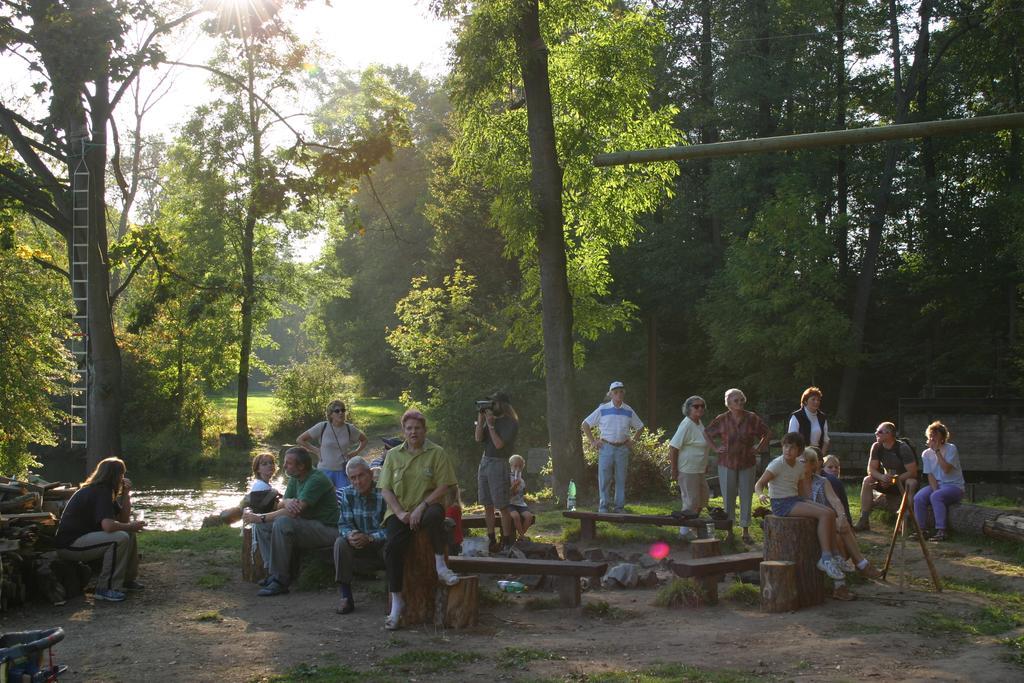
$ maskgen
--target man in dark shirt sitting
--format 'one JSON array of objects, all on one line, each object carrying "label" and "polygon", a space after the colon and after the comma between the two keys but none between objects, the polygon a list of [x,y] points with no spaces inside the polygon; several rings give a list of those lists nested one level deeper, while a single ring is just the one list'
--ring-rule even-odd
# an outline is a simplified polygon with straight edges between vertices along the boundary
[{"label": "man in dark shirt sitting", "polygon": [[58,556],[64,559],[85,562],[102,558],[102,567],[97,580],[94,596],[96,600],[119,602],[126,599],[125,589],[134,590],[143,588],[136,580],[138,568],[138,557],[135,534],[146,526],[143,521],[131,521],[130,480],[125,477],[126,464],[118,458],[108,458],[101,461],[69,501],[61,517],[55,539]]},{"label": "man in dark shirt sitting", "polygon": [[901,485],[912,498],[916,490],[918,481],[918,470],[913,450],[905,443],[896,439],[896,426],[890,422],[882,422],[875,431],[876,441],[872,446],[870,453],[867,474],[862,483],[860,517],[854,529],[858,531],[870,530],[869,515],[873,507],[884,505],[892,511],[898,510],[902,497]]}]

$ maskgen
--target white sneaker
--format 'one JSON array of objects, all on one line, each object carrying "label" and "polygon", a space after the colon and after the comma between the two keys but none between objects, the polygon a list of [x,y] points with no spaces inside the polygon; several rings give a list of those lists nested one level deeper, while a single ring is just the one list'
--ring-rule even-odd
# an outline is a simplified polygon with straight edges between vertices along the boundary
[{"label": "white sneaker", "polygon": [[834,580],[844,580],[845,576],[842,571],[833,559],[826,560],[823,558],[819,558],[816,567],[825,573]]},{"label": "white sneaker", "polygon": [[688,541],[694,540],[697,536],[690,527],[679,527],[679,535],[680,539]]},{"label": "white sneaker", "polygon": [[448,586],[452,586],[458,583],[460,579],[460,577],[449,569],[446,567],[437,572],[439,582],[444,585]]}]

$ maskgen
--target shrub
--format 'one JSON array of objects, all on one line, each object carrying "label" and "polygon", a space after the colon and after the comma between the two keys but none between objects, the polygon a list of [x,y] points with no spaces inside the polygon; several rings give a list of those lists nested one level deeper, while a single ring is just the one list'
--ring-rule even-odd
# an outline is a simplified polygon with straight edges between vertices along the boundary
[{"label": "shrub", "polygon": [[[664,430],[644,430],[634,444],[634,449],[629,460],[626,496],[628,500],[642,500],[671,494],[670,481],[671,468],[667,458],[668,446]],[[598,451],[585,441],[584,446],[584,456],[587,468],[588,478],[596,488],[598,465]],[[593,432],[598,436],[598,429]]]},{"label": "shrub", "polygon": [[692,578],[677,578],[659,590],[654,601],[654,605],[669,608],[686,606],[693,607],[698,607],[708,603],[707,596],[701,587]]},{"label": "shrub", "polygon": [[[37,464],[29,451],[30,444],[55,445],[57,441],[54,429],[67,416],[52,403],[52,397],[68,396],[75,362],[62,343],[73,333],[66,296],[60,280],[43,272],[23,254],[0,247],[0,325],[0,391],[4,404],[0,414],[0,473],[11,476],[23,476]],[[9,222],[11,216],[0,211],[0,217]],[[0,231],[9,234],[9,223]]]},{"label": "shrub", "polygon": [[332,400],[341,398],[351,410],[352,397],[362,394],[358,377],[348,375],[332,360],[323,355],[314,355],[304,361],[295,361],[272,372],[275,400],[282,406],[281,420],[273,428],[272,438],[279,439],[283,434],[289,438],[304,431],[314,424],[324,419],[325,407]]},{"label": "shrub", "polygon": [[751,607],[760,605],[760,590],[758,586],[751,584],[737,582],[732,584],[724,591],[723,598],[727,600]]}]

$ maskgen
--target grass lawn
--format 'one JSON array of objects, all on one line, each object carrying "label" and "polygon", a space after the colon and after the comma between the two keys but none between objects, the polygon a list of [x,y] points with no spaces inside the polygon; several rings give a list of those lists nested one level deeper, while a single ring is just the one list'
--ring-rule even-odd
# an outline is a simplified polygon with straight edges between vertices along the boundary
[{"label": "grass lawn", "polygon": [[378,436],[384,435],[389,436],[398,435],[400,431],[399,423],[404,407],[395,399],[373,398],[359,398],[354,400],[352,420],[371,440]]},{"label": "grass lawn", "polygon": [[[272,395],[270,390],[249,391],[247,405],[250,428],[265,433],[269,432],[277,419],[279,408]],[[230,424],[234,423],[237,399],[234,394],[223,395],[210,397],[211,402],[222,420]]]},{"label": "grass lawn", "polygon": [[[353,401],[352,421],[372,439],[379,435],[397,435],[400,430],[398,424],[403,408],[396,399],[372,398],[358,398]],[[250,428],[257,433],[265,435],[271,433],[278,420],[280,406],[273,397],[273,392],[269,390],[250,391],[247,402]],[[220,421],[228,425],[234,425],[236,398],[233,394],[210,396],[210,400],[218,414]]]}]

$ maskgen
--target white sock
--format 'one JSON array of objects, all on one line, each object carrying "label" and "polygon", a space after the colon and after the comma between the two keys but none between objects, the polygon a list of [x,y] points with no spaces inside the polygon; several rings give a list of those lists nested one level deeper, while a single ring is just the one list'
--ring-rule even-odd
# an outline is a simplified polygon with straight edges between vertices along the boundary
[{"label": "white sock", "polygon": [[859,570],[863,570],[869,565],[869,561],[865,558],[864,557],[861,561],[856,564],[857,569]]},{"label": "white sock", "polygon": [[443,554],[435,554],[435,567],[437,572],[439,573],[447,569],[447,568]]},{"label": "white sock", "polygon": [[400,618],[404,605],[401,593],[391,592],[391,609],[390,618],[395,621],[396,621]]}]

